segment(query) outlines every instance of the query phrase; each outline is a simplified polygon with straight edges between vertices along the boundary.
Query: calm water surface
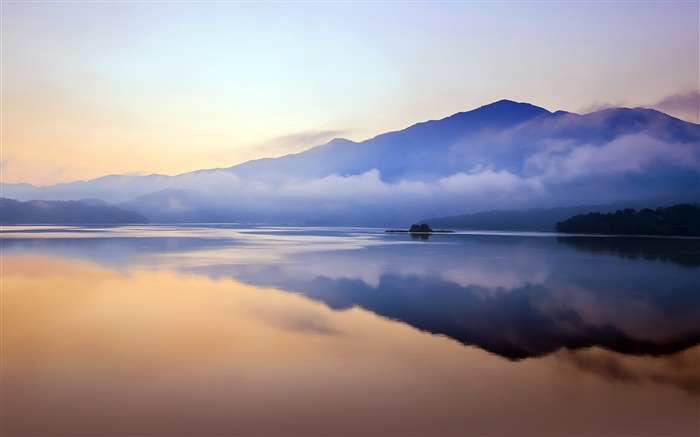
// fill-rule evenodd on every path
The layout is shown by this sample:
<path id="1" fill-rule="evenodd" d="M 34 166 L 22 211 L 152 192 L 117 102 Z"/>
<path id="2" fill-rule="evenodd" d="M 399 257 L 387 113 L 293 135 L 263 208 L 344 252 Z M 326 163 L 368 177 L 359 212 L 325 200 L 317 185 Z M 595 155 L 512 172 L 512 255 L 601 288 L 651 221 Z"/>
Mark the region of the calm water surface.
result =
<path id="1" fill-rule="evenodd" d="M 414 239 L 408 234 L 386 234 L 380 229 L 209 226 L 75 227 L 4 227 L 2 237 L 2 436 L 403 435 L 700 435 L 700 240 L 597 237 L 560 237 L 546 234 L 456 233 Z"/>

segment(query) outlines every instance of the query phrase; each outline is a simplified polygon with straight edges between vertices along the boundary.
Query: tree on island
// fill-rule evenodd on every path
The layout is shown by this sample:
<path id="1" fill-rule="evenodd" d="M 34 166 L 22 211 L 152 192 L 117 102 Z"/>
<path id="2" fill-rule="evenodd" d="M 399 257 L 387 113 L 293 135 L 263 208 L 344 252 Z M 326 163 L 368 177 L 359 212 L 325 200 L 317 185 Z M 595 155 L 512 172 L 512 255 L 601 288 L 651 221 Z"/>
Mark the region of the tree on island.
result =
<path id="1" fill-rule="evenodd" d="M 434 230 L 430 228 L 428 224 L 422 223 L 424 224 L 413 224 L 408 231 L 404 230 L 387 230 L 384 232 L 391 233 L 401 233 L 420 234 L 421 237 L 426 236 L 427 238 L 427 234 L 438 233 L 453 233 L 453 231 L 447 231 L 443 229 L 439 230 Z"/>
<path id="2" fill-rule="evenodd" d="M 418 224 L 414 224 L 410 227 L 409 232 L 412 233 L 427 233 L 434 232 L 429 226 L 429 225 L 424 223 L 419 225 Z"/>

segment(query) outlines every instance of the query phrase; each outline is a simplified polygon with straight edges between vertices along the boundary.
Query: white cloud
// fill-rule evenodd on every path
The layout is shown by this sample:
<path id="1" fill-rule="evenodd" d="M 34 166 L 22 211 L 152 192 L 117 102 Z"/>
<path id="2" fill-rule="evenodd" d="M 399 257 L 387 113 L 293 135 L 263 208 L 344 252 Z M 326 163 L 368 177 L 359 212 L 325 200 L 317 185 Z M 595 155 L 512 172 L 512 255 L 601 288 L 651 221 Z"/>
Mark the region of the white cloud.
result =
<path id="1" fill-rule="evenodd" d="M 684 168 L 691 168 L 696 167 L 700 156 L 700 150 L 696 144 L 668 143 L 643 133 L 623 136 L 600 146 L 589 144 L 576 146 L 560 143 L 554 144 L 546 150 L 535 154 L 526 160 L 525 167 L 531 171 L 538 171 L 541 176 L 543 182 L 567 182 L 590 176 L 602 174 L 614 174 L 639 173 L 657 164 L 666 164 Z"/>
<path id="2" fill-rule="evenodd" d="M 544 188 L 540 182 L 536 179 L 524 179 L 516 175 L 504 170 L 496 171 L 489 169 L 482 170 L 479 168 L 468 174 L 462 173 L 458 173 L 439 180 L 437 186 L 448 193 L 460 196 L 479 196 L 487 193 L 501 197 L 507 197 L 517 192 L 524 193 L 529 193 L 544 194 Z"/>

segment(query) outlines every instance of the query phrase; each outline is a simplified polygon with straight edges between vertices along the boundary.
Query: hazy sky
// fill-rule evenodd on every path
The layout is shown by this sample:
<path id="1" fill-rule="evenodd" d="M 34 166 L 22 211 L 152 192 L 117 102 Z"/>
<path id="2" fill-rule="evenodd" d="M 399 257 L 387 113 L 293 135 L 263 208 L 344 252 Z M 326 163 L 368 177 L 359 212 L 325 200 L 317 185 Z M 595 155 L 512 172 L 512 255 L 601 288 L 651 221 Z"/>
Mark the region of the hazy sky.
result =
<path id="1" fill-rule="evenodd" d="M 587 112 L 605 106 L 654 107 L 698 123 L 698 94 L 700 71 L 699 2 L 381 2 L 11 2 L 2 1 L 2 181 L 44 184 L 98 177 L 110 173 L 152 173 L 175 174 L 202 168 L 227 167 L 251 159 L 297 152 L 339 136 L 358 141 L 425 120 L 440 118 L 505 98 L 529 102 L 548 109 Z"/>

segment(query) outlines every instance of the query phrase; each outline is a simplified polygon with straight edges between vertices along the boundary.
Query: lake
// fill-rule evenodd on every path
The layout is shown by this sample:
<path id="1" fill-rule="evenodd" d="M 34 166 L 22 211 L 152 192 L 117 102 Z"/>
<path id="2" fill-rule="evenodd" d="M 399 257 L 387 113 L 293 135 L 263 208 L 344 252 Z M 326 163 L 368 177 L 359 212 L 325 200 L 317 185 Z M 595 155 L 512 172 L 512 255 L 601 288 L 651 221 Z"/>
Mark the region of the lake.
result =
<path id="1" fill-rule="evenodd" d="M 698 435 L 700 431 L 700 240 L 578 236 L 531 233 L 465 232 L 417 237 L 363 228 L 321 228 L 218 225 L 112 227 L 22 226 L 2 228 L 2 436 L 139 436 L 308 435 L 312 436 L 507 435 Z"/>

